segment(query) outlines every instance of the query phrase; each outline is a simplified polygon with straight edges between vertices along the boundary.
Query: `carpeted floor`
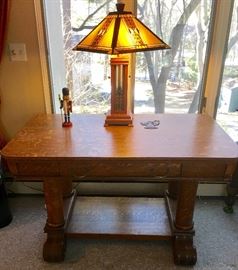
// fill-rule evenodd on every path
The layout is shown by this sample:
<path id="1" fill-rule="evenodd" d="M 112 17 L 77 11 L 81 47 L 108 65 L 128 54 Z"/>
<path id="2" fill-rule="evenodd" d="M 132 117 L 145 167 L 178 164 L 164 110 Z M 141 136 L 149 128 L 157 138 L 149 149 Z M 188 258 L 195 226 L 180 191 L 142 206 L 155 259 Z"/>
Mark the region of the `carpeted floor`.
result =
<path id="1" fill-rule="evenodd" d="M 42 246 L 46 236 L 42 231 L 45 222 L 46 214 L 44 207 L 44 201 L 43 197 L 30 196 L 22 196 L 9 199 L 11 208 L 14 218 L 11 224 L 4 228 L 0 229 L 0 270 L 29 270 L 46 269 L 69 270 L 73 269 L 84 270 L 145 270 L 188 269 L 223 270 L 238 269 L 238 209 L 237 205 L 234 207 L 235 213 L 231 214 L 227 214 L 223 212 L 223 200 L 219 199 L 197 199 L 194 222 L 196 231 L 195 240 L 195 244 L 197 248 L 198 258 L 197 264 L 193 267 L 183 267 L 175 266 L 173 262 L 171 243 L 163 241 L 128 241 L 106 240 L 90 240 L 68 239 L 67 245 L 66 257 L 64 263 L 47 263 L 42 260 Z"/>

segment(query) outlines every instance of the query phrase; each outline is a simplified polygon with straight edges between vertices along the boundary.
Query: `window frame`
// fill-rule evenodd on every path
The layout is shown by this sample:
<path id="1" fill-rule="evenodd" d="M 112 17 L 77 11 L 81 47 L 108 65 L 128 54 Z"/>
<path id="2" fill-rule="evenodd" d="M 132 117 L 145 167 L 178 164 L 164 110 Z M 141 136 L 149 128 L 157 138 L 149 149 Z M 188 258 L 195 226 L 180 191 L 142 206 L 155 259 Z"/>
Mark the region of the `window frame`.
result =
<path id="1" fill-rule="evenodd" d="M 229 38 L 230 28 L 232 18 L 232 14 L 234 5 L 234 0 L 227 0 L 225 1 L 214 1 L 213 10 L 214 15 L 213 17 L 210 36 L 209 51 L 207 63 L 207 69 L 204 75 L 205 76 L 203 88 L 202 100 L 206 100 L 202 105 L 201 103 L 200 111 L 205 113 L 215 119 L 218 106 L 219 99 L 223 74 L 227 48 Z"/>
<path id="2" fill-rule="evenodd" d="M 203 72 L 202 79 L 202 87 L 200 95 L 199 113 L 205 113 L 209 115 L 213 118 L 215 118 L 217 109 L 224 66 L 226 54 L 226 48 L 228 41 L 233 8 L 234 4 L 234 0 L 219 1 L 213 0 L 213 7 L 214 9 L 209 33 L 210 35 L 208 42 L 206 55 L 207 59 Z M 37 26 L 37 31 L 39 46 L 43 83 L 43 87 L 45 102 L 46 113 L 59 112 L 58 106 L 55 105 L 57 97 L 57 93 L 52 93 L 51 89 L 52 85 L 51 75 L 49 69 L 50 64 L 48 55 L 49 49 L 49 43 L 47 43 L 47 34 L 45 29 L 43 4 L 42 1 L 34 0 L 34 4 Z M 129 86 L 131 90 L 131 100 L 133 105 L 134 92 L 135 64 L 135 57 L 132 53 L 129 70 L 130 74 Z M 136 14 L 137 7 L 136 0 L 126 1 L 126 8 Z"/>

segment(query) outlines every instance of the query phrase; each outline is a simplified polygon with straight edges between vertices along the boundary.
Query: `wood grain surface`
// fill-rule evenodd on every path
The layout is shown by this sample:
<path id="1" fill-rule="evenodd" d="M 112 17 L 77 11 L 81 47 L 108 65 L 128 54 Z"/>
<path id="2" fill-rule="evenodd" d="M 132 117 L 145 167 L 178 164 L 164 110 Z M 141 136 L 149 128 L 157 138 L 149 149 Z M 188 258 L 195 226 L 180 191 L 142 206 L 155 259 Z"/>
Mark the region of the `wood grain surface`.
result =
<path id="1" fill-rule="evenodd" d="M 134 115 L 134 127 L 114 126 L 108 127 L 104 127 L 104 115 L 72 115 L 73 128 L 61 128 L 62 123 L 60 115 L 52 114 L 54 115 L 39 115 L 32 119 L 2 151 L 2 155 L 8 158 L 24 157 L 48 159 L 53 157 L 56 158 L 72 159 L 83 158 L 143 158 L 189 159 L 230 158 L 238 158 L 238 153 L 236 145 L 218 125 L 216 122 L 206 115 L 186 114 L 170 114 Z M 161 121 L 158 129 L 146 129 L 139 123 L 157 119 Z"/>
<path id="2" fill-rule="evenodd" d="M 142 239 L 151 239 L 151 237 L 157 237 L 157 239 L 171 239 L 171 233 L 164 200 L 163 198 L 141 198 L 119 197 L 78 197 L 75 204 L 72 217 L 67 230 L 67 235 L 75 237 L 89 237 L 89 233 L 92 237 L 115 238 L 117 237 L 131 239 L 136 237 Z"/>
<path id="3" fill-rule="evenodd" d="M 72 115 L 72 128 L 62 128 L 62 120 L 60 115 L 39 115 L 32 119 L 2 151 L 2 155 L 6 160 L 10 170 L 15 179 L 20 181 L 36 179 L 44 182 L 44 190 L 47 213 L 45 231 L 48 236 L 43 248 L 43 256 L 46 261 L 53 262 L 58 262 L 64 259 L 66 235 L 70 236 L 91 237 L 95 236 L 149 239 L 173 239 L 173 248 L 174 260 L 176 264 L 192 265 L 196 263 L 197 255 L 193 242 L 193 215 L 198 181 L 231 181 L 237 166 L 238 152 L 237 146 L 226 134 L 217 123 L 208 116 L 192 114 L 153 114 L 149 115 L 134 115 L 134 127 L 120 126 L 114 126 L 104 127 L 104 115 Z M 71 193 L 72 187 L 72 181 L 86 181 L 91 180 L 108 182 L 117 181 L 127 181 L 129 177 L 135 183 L 151 177 L 156 180 L 169 180 L 169 192 L 166 198 L 167 216 L 163 199 L 147 198 L 88 198 L 82 197 L 75 201 L 76 193 Z M 145 129 L 141 122 L 159 120 L 160 124 L 157 129 Z M 70 218 L 75 202 L 75 208 L 70 222 Z"/>

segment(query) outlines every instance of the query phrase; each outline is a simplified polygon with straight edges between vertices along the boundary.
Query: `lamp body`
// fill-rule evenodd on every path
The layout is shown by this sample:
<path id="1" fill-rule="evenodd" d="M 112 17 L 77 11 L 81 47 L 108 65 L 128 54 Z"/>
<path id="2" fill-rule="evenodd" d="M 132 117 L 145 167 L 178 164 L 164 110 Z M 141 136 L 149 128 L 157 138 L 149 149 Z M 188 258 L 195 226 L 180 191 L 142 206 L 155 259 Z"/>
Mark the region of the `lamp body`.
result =
<path id="1" fill-rule="evenodd" d="M 111 110 L 106 117 L 104 126 L 118 125 L 123 126 L 121 125 L 128 126 L 132 126 L 132 115 L 130 111 L 130 104 L 128 104 L 128 71 L 129 59 L 125 57 L 112 57 L 111 60 Z"/>
<path id="2" fill-rule="evenodd" d="M 108 54 L 118 56 L 111 59 L 111 110 L 106 117 L 104 126 L 116 125 L 125 126 L 132 126 L 132 117 L 130 108 L 131 106 L 128 87 L 128 59 L 124 57 L 122 58 L 118 55 L 125 55 L 131 53 L 144 51 L 168 49 L 170 47 L 129 11 L 124 11 L 125 4 L 120 1 L 116 4 L 117 10 L 116 12 L 111 12 L 86 36 L 74 47 L 74 50 L 79 51 L 85 51 Z"/>

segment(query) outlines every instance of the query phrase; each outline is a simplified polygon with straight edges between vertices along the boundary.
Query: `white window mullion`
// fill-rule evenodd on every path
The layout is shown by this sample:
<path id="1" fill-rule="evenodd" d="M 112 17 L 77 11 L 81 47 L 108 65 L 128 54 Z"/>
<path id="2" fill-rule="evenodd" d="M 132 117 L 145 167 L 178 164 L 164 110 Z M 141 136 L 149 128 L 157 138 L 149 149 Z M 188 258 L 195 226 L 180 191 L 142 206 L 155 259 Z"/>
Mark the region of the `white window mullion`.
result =
<path id="1" fill-rule="evenodd" d="M 46 46 L 45 34 L 44 29 L 44 25 L 42 13 L 42 4 L 39 0 L 34 0 L 35 15 L 36 17 L 37 32 L 39 48 L 41 66 L 44 96 L 45 105 L 46 113 L 52 113 L 52 95 L 50 87 L 50 81 L 48 69 L 48 63 L 46 51 L 47 51 Z"/>
<path id="2" fill-rule="evenodd" d="M 210 46 L 210 53 L 208 56 L 208 65 L 206 81 L 204 83 L 204 96 L 206 99 L 206 105 L 203 112 L 214 118 L 216 113 L 217 104 L 220 91 L 220 87 L 222 78 L 223 69 L 227 47 L 227 44 L 229 36 L 229 31 L 232 15 L 234 0 L 216 0 L 215 4 L 214 19 L 214 26 L 212 34 L 212 38 Z"/>
<path id="3" fill-rule="evenodd" d="M 44 5 L 45 9 L 44 10 L 45 19 L 47 26 L 47 42 L 49 62 L 51 77 L 51 84 L 53 100 L 52 99 L 53 104 L 54 112 L 58 113 L 60 112 L 59 105 L 58 95 L 62 93 L 62 88 L 66 86 L 65 69 L 64 56 L 64 49 L 62 28 L 61 15 L 61 8 L 60 1 L 50 1 L 44 0 Z"/>

